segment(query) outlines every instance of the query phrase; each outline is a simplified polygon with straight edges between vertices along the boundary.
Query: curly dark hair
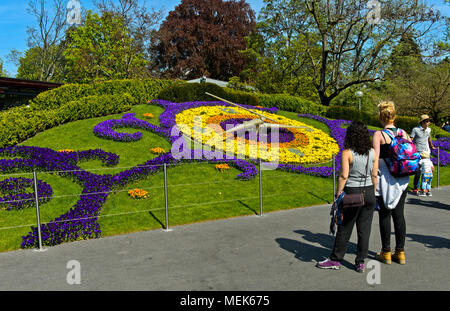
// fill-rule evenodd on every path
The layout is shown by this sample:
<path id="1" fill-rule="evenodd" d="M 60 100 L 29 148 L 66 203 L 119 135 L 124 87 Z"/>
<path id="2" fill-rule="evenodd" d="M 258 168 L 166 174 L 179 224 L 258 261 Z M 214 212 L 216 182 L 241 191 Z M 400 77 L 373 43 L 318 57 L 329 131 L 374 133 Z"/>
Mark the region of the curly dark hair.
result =
<path id="1" fill-rule="evenodd" d="M 359 121 L 353 121 L 347 130 L 344 142 L 344 149 L 351 149 L 359 154 L 363 155 L 367 155 L 372 147 L 372 143 L 370 138 L 369 131 L 367 127 L 363 122 Z"/>

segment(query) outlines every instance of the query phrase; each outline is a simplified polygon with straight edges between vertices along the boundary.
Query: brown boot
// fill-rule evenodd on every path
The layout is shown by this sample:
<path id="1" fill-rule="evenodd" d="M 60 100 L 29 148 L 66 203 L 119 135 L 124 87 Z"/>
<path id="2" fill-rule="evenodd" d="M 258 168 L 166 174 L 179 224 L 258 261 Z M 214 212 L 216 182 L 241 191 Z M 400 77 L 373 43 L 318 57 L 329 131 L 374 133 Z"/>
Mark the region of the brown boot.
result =
<path id="1" fill-rule="evenodd" d="M 396 250 L 394 254 L 392 256 L 392 260 L 400 264 L 404 265 L 406 262 L 405 254 L 404 251 L 400 251 Z"/>
<path id="2" fill-rule="evenodd" d="M 386 264 L 391 264 L 391 253 L 390 251 L 384 252 L 386 251 L 381 250 L 381 252 L 376 254 L 376 260 L 377 260 Z"/>

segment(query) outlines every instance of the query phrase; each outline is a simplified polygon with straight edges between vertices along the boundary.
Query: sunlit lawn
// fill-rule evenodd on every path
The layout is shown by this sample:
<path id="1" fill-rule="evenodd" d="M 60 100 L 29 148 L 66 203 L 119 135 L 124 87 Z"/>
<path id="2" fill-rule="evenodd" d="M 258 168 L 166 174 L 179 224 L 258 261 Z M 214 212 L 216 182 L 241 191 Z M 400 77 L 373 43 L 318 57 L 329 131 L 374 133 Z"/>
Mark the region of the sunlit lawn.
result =
<path id="1" fill-rule="evenodd" d="M 230 170 L 220 173 L 212 163 L 201 163 L 195 162 L 173 166 L 169 165 L 167 170 L 169 227 L 189 223 L 247 215 L 259 215 L 260 208 L 259 177 L 249 181 L 241 181 L 234 178 L 242 172 L 230 166 Z M 99 159 L 80 163 L 80 167 L 96 174 L 114 174 L 146 162 L 157 155 L 150 153 L 150 148 L 161 147 L 168 152 L 171 146 L 166 139 L 153 133 L 141 130 L 143 134 L 142 139 L 136 142 L 124 143 L 98 138 L 93 133 L 93 126 L 107 119 L 118 119 L 124 114 L 116 115 L 72 122 L 46 131 L 22 143 L 21 145 L 44 147 L 55 150 L 66 149 L 78 150 L 99 149 L 120 155 L 120 161 L 116 168 L 105 168 Z M 106 236 L 166 227 L 164 185 L 164 173 L 160 171 L 155 174 L 131 184 L 110 194 L 103 207 L 99 220 L 103 236 Z M 333 196 L 333 183 L 331 179 L 272 170 L 262 172 L 263 213 L 279 210 L 322 204 L 329 204 Z M 82 186 L 56 175 L 40 173 L 38 178 L 50 184 L 54 191 L 54 198 L 41 207 L 41 222 L 50 221 L 70 209 L 77 201 L 82 190 Z M 36 223 L 36 210 L 31 208 L 19 211 L 10 211 L 0 210 L 0 227 L 9 229 L 0 230 L 0 251 L 20 248 L 21 238 L 30 231 L 30 225 Z M 159 126 L 159 116 L 164 110 L 160 107 L 151 105 L 139 105 L 132 108 L 137 117 Z M 280 111 L 279 114 L 308 124 L 329 133 L 327 126 L 318 121 L 297 117 L 296 113 Z M 149 192 L 149 198 L 140 200 L 132 199 L 128 194 L 129 189 L 141 188 Z M 440 168 L 440 185 L 450 185 L 450 168 Z M 153 113 L 154 118 L 149 120 L 142 117 L 145 112 Z M 132 129 L 120 129 L 129 133 L 138 130 Z M 436 186 L 437 177 L 432 182 Z"/>

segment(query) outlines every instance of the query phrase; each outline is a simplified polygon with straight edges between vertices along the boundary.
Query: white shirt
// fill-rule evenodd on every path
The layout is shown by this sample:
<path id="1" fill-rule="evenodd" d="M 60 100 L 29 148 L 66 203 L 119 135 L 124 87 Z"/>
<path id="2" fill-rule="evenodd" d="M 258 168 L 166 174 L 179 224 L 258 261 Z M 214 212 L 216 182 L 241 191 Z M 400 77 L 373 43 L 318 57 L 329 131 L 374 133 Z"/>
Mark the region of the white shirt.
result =
<path id="1" fill-rule="evenodd" d="M 421 126 L 420 126 L 413 128 L 413 129 L 410 136 L 412 138 L 414 145 L 415 143 L 416 148 L 419 153 L 423 151 L 431 152 L 430 151 L 430 149 L 428 139 L 431 135 L 431 129 L 432 128 L 428 127 L 425 129 Z"/>
<path id="2" fill-rule="evenodd" d="M 434 166 L 432 162 L 429 158 L 424 158 L 419 161 L 419 165 L 420 167 L 421 173 L 432 173 L 432 169 Z"/>

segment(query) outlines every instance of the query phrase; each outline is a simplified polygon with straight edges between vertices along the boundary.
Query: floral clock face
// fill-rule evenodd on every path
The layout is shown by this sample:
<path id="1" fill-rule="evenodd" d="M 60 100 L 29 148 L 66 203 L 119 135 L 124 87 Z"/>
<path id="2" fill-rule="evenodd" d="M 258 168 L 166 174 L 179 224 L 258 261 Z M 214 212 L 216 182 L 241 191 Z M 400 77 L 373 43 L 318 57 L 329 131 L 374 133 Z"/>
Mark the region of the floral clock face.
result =
<path id="1" fill-rule="evenodd" d="M 276 121 L 279 124 L 295 126 L 299 128 L 281 128 L 274 130 L 270 128 L 261 128 L 260 134 L 256 132 L 256 127 L 240 131 L 225 133 L 223 132 L 245 122 L 259 117 L 243 108 L 220 106 L 206 106 L 188 109 L 176 114 L 176 123 L 179 129 L 185 136 L 223 153 L 254 158 L 260 158 L 266 161 L 276 161 L 282 163 L 297 163 L 301 164 L 326 162 L 330 160 L 333 154 L 337 154 L 340 148 L 334 139 L 322 131 L 304 123 L 281 116 L 256 109 L 254 111 Z M 266 119 L 266 123 L 276 123 Z"/>

